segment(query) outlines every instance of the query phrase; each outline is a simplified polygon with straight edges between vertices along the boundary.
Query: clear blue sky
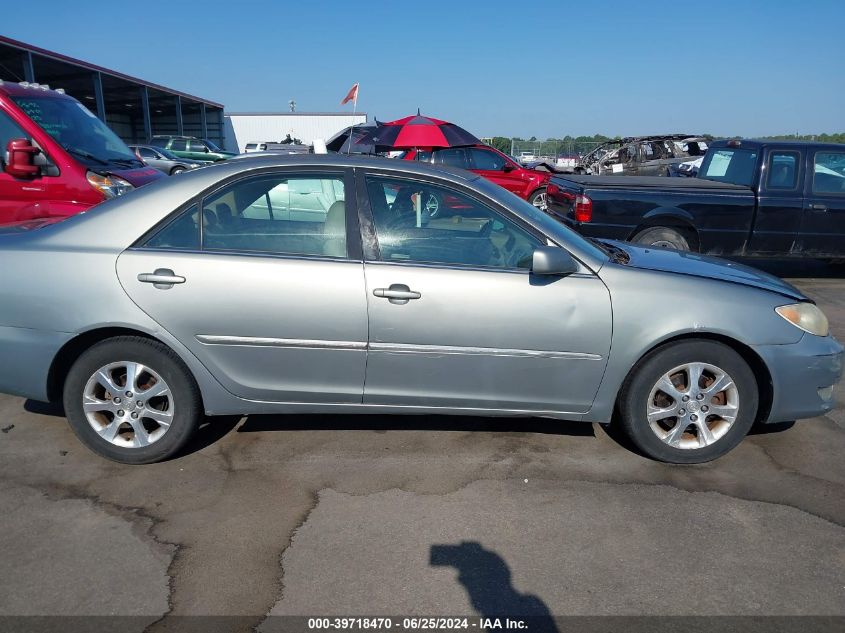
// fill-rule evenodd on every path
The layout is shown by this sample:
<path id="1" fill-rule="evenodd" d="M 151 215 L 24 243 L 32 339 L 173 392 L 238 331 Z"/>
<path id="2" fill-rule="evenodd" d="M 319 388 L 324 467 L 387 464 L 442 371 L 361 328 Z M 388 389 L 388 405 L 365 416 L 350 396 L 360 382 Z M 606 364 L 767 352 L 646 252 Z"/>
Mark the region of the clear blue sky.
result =
<path id="1" fill-rule="evenodd" d="M 839 132 L 845 130 L 845 5 L 842 0 L 651 0 L 646 2 L 489 0 L 485 2 L 425 0 L 416 2 L 283 0 L 177 1 L 142 0 L 138 2 L 44 0 L 3 4 L 1 34 L 226 104 L 228 111 L 287 110 L 288 99 L 295 98 L 299 111 L 334 111 L 353 82 L 361 82 L 359 109 L 384 121 L 420 111 L 456 122 L 478 135 L 555 136 L 601 133 L 627 135 L 677 131 L 749 136 L 782 133 Z"/>

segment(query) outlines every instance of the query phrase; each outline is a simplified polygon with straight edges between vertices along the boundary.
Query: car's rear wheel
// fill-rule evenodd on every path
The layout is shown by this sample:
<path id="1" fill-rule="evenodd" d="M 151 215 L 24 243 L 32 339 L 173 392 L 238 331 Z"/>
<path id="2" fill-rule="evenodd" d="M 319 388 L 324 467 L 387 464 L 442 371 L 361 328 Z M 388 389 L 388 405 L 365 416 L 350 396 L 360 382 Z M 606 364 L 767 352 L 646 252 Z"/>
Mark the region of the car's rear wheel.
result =
<path id="1" fill-rule="evenodd" d="M 645 229 L 636 234 L 632 241 L 638 244 L 659 248 L 672 248 L 677 250 L 686 251 L 690 250 L 689 240 L 681 231 L 675 228 L 659 226 Z"/>
<path id="2" fill-rule="evenodd" d="M 185 171 L 185 167 L 179 166 L 174 166 L 171 170 L 170 175 L 176 175 L 181 173 Z"/>
<path id="3" fill-rule="evenodd" d="M 667 344 L 646 356 L 637 366 L 623 388 L 618 401 L 619 426 L 634 445 L 647 456 L 664 462 L 686 464 L 710 461 L 727 453 L 743 439 L 755 421 L 759 400 L 758 388 L 753 372 L 741 356 L 728 346 L 715 341 L 697 340 Z"/>
<path id="4" fill-rule="evenodd" d="M 534 206 L 543 211 L 546 211 L 548 207 L 546 188 L 541 188 L 536 191 L 529 197 L 528 201 Z"/>
<path id="5" fill-rule="evenodd" d="M 93 451 L 114 461 L 130 464 L 145 464 L 163 460 L 178 452 L 191 437 L 198 426 L 202 413 L 199 389 L 188 369 L 177 355 L 161 343 L 141 337 L 124 336 L 108 339 L 95 345 L 82 354 L 72 366 L 65 381 L 63 396 L 64 408 L 71 427 L 82 442 Z"/>

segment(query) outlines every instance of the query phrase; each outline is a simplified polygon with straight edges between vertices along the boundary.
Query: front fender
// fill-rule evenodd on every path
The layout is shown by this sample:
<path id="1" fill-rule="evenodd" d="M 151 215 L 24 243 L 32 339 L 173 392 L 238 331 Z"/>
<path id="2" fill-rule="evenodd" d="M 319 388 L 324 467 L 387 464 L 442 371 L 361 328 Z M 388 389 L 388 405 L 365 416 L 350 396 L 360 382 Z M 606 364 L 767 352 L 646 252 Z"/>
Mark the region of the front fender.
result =
<path id="1" fill-rule="evenodd" d="M 603 268 L 600 275 L 610 291 L 613 314 L 613 335 L 607 367 L 592 407 L 585 416 L 585 420 L 604 423 L 610 421 L 619 391 L 632 368 L 649 352 L 666 341 L 679 337 L 718 337 L 752 348 L 765 345 L 790 345 L 800 340 L 803 332 L 774 313 L 775 307 L 793 301 L 783 295 L 745 285 L 680 274 L 627 268 L 623 265 L 607 263 Z"/>

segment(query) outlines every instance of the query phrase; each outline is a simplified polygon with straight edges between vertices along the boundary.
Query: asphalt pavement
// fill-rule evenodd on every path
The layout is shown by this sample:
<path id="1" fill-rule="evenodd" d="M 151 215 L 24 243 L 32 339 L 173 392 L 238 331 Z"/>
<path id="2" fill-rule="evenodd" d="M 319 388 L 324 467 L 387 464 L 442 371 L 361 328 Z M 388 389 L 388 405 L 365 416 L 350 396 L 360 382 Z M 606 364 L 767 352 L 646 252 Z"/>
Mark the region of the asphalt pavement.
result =
<path id="1" fill-rule="evenodd" d="M 272 630 L 275 615 L 478 615 L 513 613 L 538 617 L 608 615 L 845 616 L 845 400 L 841 383 L 836 393 L 840 406 L 826 416 L 755 433 L 725 458 L 700 466 L 671 466 L 647 460 L 623 448 L 599 426 L 552 421 L 414 416 L 263 416 L 211 419 L 182 457 L 158 465 L 124 466 L 99 458 L 80 445 L 57 410 L 18 398 L 0 395 L 0 615 L 135 616 L 121 621 L 122 630 L 175 630 L 179 615 L 238 616 L 237 627 Z M 821 264 L 766 263 L 767 269 L 789 278 L 827 311 L 834 335 L 845 341 L 845 280 Z"/>

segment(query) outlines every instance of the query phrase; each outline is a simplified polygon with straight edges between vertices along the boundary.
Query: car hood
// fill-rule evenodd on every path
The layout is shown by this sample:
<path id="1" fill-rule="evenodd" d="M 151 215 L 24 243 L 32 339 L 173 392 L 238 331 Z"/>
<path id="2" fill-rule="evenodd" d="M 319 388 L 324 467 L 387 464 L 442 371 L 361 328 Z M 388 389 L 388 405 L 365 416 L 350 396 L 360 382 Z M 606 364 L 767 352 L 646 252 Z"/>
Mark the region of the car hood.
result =
<path id="1" fill-rule="evenodd" d="M 706 278 L 749 286 L 777 293 L 797 300 L 810 301 L 807 297 L 791 284 L 775 276 L 755 268 L 724 259 L 671 249 L 638 247 L 629 243 L 606 240 L 610 243 L 622 249 L 629 254 L 630 258 L 627 267 L 666 272 Z"/>

